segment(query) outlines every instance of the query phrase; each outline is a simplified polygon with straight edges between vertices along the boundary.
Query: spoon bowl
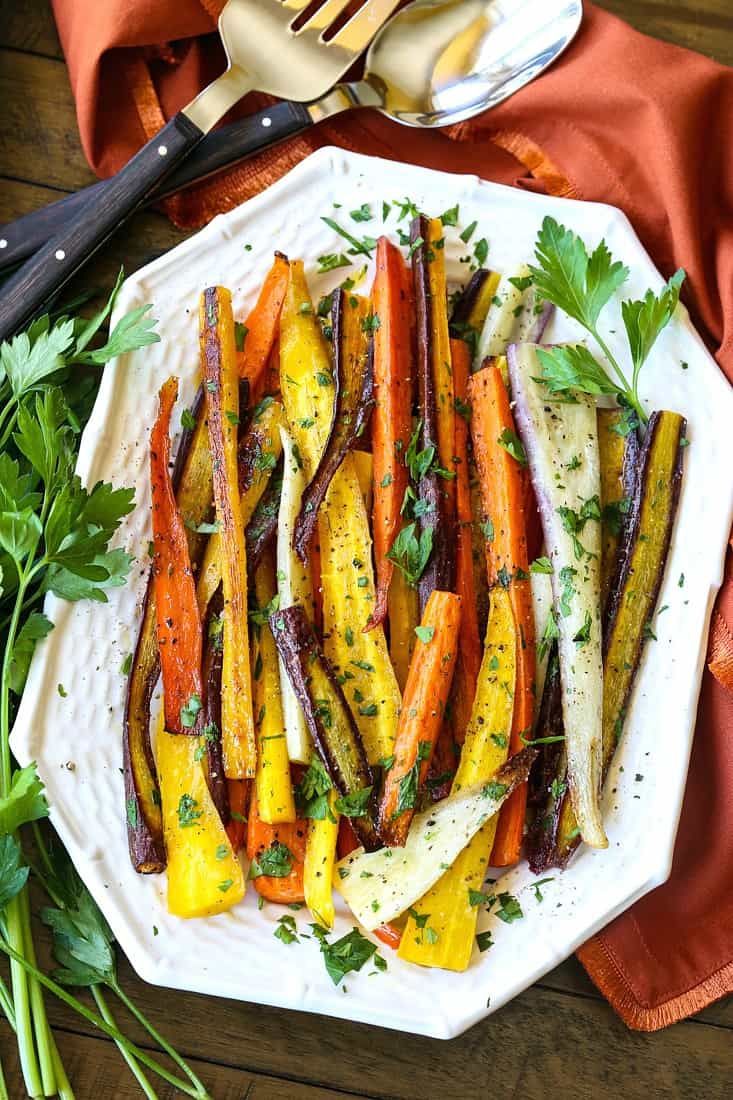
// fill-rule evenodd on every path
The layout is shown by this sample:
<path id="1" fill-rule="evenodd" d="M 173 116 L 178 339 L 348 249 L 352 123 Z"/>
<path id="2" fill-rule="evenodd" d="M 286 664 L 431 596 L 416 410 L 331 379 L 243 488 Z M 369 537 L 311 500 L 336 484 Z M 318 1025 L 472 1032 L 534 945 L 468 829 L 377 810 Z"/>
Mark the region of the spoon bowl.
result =
<path id="1" fill-rule="evenodd" d="M 360 81 L 342 85 L 309 109 L 318 119 L 350 107 L 374 107 L 393 120 L 414 127 L 442 127 L 464 121 L 502 102 L 545 70 L 570 45 L 582 22 L 582 0 L 416 0 L 394 16 L 376 36 L 367 53 L 364 77 Z"/>

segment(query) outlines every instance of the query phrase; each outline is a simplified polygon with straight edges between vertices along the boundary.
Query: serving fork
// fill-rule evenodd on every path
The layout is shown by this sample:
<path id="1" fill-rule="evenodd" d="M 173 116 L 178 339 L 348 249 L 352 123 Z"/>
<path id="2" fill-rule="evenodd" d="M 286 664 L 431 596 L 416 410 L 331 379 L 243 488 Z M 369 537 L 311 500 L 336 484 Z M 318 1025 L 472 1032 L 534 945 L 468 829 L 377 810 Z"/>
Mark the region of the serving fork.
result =
<path id="1" fill-rule="evenodd" d="M 0 309 L 0 340 L 5 339 L 24 325 L 44 303 L 62 287 L 125 220 L 144 202 L 149 193 L 174 169 L 237 101 L 255 89 L 285 100 L 307 102 L 321 97 L 344 75 L 398 5 L 399 0 L 363 0 L 356 13 L 346 18 L 351 0 L 322 0 L 315 9 L 313 0 L 228 0 L 217 23 L 228 61 L 226 70 L 165 125 L 108 183 L 103 193 L 79 212 L 4 284 Z"/>

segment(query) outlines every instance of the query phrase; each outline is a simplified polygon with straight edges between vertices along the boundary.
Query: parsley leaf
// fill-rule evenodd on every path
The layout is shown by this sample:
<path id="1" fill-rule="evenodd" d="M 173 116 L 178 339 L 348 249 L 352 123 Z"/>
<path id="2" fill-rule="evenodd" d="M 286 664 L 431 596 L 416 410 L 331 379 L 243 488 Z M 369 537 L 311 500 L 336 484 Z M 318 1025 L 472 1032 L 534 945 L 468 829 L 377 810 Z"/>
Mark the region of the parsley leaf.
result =
<path id="1" fill-rule="evenodd" d="M 310 925 L 320 944 L 320 948 L 327 972 L 337 987 L 347 973 L 358 972 L 375 954 L 377 947 L 363 936 L 355 926 L 349 933 L 333 943 L 328 942 L 324 929 L 319 925 Z"/>
<path id="2" fill-rule="evenodd" d="M 10 900 L 16 896 L 24 887 L 29 875 L 29 868 L 23 864 L 20 842 L 13 836 L 8 834 L 0 836 L 0 911 L 4 910 Z"/>
<path id="3" fill-rule="evenodd" d="M 592 624 L 592 619 L 590 611 L 586 609 L 585 618 L 583 624 L 573 637 L 574 642 L 578 648 L 582 648 L 590 641 Z"/>
<path id="4" fill-rule="evenodd" d="M 248 878 L 252 879 L 262 876 L 275 877 L 279 878 L 288 876 L 292 872 L 293 855 L 285 844 L 274 840 L 271 845 L 262 852 L 258 858 L 251 860 Z"/>
<path id="5" fill-rule="evenodd" d="M 22 825 L 48 816 L 48 805 L 44 792 L 44 787 L 37 773 L 35 762 L 13 773 L 9 794 L 0 800 L 0 834 L 12 834 Z"/>
<path id="6" fill-rule="evenodd" d="M 370 786 L 365 788 L 352 792 L 347 795 L 337 798 L 335 804 L 335 809 L 340 813 L 350 818 L 367 816 L 369 804 L 373 788 Z"/>
<path id="7" fill-rule="evenodd" d="M 539 350 L 538 355 L 543 368 L 543 379 L 555 393 L 577 390 L 591 394 L 612 393 L 644 423 L 647 419 L 638 394 L 639 374 L 659 335 L 671 320 L 678 303 L 680 290 L 685 277 L 684 271 L 678 270 L 657 296 L 650 289 L 642 300 L 622 302 L 621 311 L 632 363 L 632 375 L 630 383 L 598 328 L 600 314 L 627 278 L 629 271 L 621 262 L 614 261 L 604 240 L 589 255 L 583 240 L 548 216 L 544 221 L 536 242 L 535 253 L 538 265 L 530 269 L 539 296 L 562 309 L 585 328 L 594 338 L 612 369 L 612 377 L 587 348 L 582 345 Z"/>
<path id="8" fill-rule="evenodd" d="M 537 355 L 542 368 L 542 380 L 553 394 L 564 393 L 574 390 L 593 395 L 614 394 L 618 392 L 618 385 L 611 380 L 602 366 L 585 345 L 560 345 L 550 349 L 537 348 Z"/>
<path id="9" fill-rule="evenodd" d="M 504 428 L 496 442 L 513 457 L 518 462 L 520 466 L 527 466 L 527 457 L 522 443 L 516 432 L 508 428 Z"/>
<path id="10" fill-rule="evenodd" d="M 553 303 L 586 328 L 593 329 L 602 310 L 616 291 L 628 277 L 629 269 L 619 262 L 614 262 L 604 240 L 589 257 L 583 241 L 571 231 L 560 225 L 552 217 L 545 217 L 536 244 L 536 255 L 540 267 L 529 266 L 539 297 Z"/>
<path id="11" fill-rule="evenodd" d="M 519 919 L 523 918 L 524 914 L 516 897 L 507 892 L 498 894 L 499 907 L 496 911 L 496 915 L 505 923 L 509 924 Z"/>
<path id="12" fill-rule="evenodd" d="M 430 757 L 432 750 L 432 742 L 428 740 L 420 740 L 418 744 L 417 758 L 407 773 L 399 781 L 397 806 L 392 815 L 393 819 L 398 817 L 404 812 L 414 808 L 417 802 L 421 764 Z"/>
<path id="13" fill-rule="evenodd" d="M 26 680 L 31 659 L 37 642 L 45 638 L 53 628 L 53 624 L 42 613 L 32 612 L 18 633 L 12 652 L 9 677 L 9 688 L 17 695 L 21 694 Z"/>
<path id="14" fill-rule="evenodd" d="M 680 289 L 685 278 L 685 272 L 680 268 L 665 285 L 659 296 L 655 296 L 652 290 L 648 290 L 644 298 L 637 301 L 630 300 L 622 303 L 622 316 L 628 339 L 632 357 L 634 376 L 635 380 L 641 368 L 648 357 L 658 337 L 671 320 L 679 301 Z"/>
<path id="15" fill-rule="evenodd" d="M 409 585 L 415 588 L 427 565 L 433 548 L 433 531 L 429 528 L 425 528 L 418 537 L 416 533 L 417 525 L 413 522 L 402 529 L 397 536 L 387 556 L 400 569 Z"/>

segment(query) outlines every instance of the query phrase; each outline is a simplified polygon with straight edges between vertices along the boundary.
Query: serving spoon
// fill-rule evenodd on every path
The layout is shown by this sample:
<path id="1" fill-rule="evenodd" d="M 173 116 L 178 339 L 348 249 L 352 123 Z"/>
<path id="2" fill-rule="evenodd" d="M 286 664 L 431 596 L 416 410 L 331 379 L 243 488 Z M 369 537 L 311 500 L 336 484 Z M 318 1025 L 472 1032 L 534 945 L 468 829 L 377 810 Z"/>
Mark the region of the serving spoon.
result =
<path id="1" fill-rule="evenodd" d="M 160 200 L 252 154 L 302 132 L 320 122 L 350 110 L 370 107 L 407 126 L 429 128 L 445 127 L 466 120 L 497 105 L 543 72 L 570 45 L 582 22 L 582 0 L 415 0 L 391 18 L 374 38 L 367 55 L 362 80 L 337 84 L 328 94 L 309 104 L 282 102 L 214 131 L 147 197 L 147 202 Z M 0 227 L 0 271 L 25 259 L 64 228 L 70 217 L 109 187 L 109 181 L 102 181 Z"/>

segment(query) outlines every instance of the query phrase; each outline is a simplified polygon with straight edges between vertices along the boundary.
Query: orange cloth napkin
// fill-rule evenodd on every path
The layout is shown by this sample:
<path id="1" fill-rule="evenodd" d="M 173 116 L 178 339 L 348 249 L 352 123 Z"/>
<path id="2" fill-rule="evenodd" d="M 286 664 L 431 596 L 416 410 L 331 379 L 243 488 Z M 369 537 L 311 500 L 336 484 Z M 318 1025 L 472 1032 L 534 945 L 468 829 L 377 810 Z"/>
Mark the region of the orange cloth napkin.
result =
<path id="1" fill-rule="evenodd" d="M 469 172 L 509 185 L 617 205 L 625 211 L 665 276 L 681 265 L 688 271 L 684 299 L 728 379 L 733 376 L 733 71 L 695 54 L 640 35 L 587 2 L 585 24 L 571 48 L 548 73 L 495 110 L 444 133 L 406 130 L 372 112 L 340 118 L 168 201 L 165 209 L 180 226 L 197 226 L 267 186 L 315 148 L 329 144 L 460 173 Z M 733 637 L 733 571 L 730 567 L 713 616 L 708 667 L 704 676 L 692 761 L 671 878 L 588 942 L 577 954 L 592 978 L 630 1027 L 652 1031 L 689 1015 L 733 990 Z M 83 146 L 92 166 L 103 176 L 116 170 L 224 64 L 213 26 L 222 0 L 106 0 L 52 0 L 76 98 Z M 253 110 L 268 101 L 252 95 L 238 110 Z"/>

